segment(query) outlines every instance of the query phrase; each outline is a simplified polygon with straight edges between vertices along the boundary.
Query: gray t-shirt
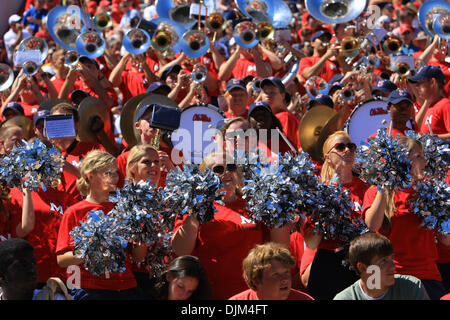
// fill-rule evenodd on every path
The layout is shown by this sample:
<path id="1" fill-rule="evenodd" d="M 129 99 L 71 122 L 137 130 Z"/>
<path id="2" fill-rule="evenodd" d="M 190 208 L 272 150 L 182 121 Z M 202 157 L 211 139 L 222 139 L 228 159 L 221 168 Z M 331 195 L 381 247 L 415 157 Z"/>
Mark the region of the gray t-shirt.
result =
<path id="1" fill-rule="evenodd" d="M 334 300 L 426 300 L 425 290 L 421 281 L 417 278 L 415 276 L 395 274 L 395 282 L 382 297 L 373 299 L 366 295 L 363 291 L 360 284 L 360 280 L 357 280 L 354 284 L 340 292 L 335 296 Z"/>

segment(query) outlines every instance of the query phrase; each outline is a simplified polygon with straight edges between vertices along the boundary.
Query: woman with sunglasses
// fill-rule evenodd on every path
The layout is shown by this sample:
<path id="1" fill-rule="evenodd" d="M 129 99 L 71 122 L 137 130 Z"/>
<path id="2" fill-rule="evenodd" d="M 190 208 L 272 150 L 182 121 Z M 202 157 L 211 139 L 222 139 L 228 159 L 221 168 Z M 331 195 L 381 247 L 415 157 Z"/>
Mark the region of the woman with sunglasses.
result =
<path id="1" fill-rule="evenodd" d="M 317 250 L 310 266 L 306 292 L 317 300 L 332 300 L 336 294 L 352 284 L 358 279 L 355 272 L 342 265 L 342 261 L 345 260 L 345 253 L 336 249 L 344 244 L 334 240 L 323 239 L 322 235 L 314 232 L 313 227 L 307 220 L 303 228 L 304 239 L 308 250 Z M 356 145 L 351 140 L 350 136 L 345 131 L 337 131 L 328 137 L 323 146 L 324 161 L 321 172 L 321 178 L 324 183 L 329 185 L 334 183 L 342 185 L 344 189 L 349 190 L 352 201 L 354 205 L 353 212 L 356 219 L 361 214 L 364 195 L 369 186 L 353 174 L 352 168 L 355 158 Z"/>
<path id="2" fill-rule="evenodd" d="M 118 300 L 141 299 L 142 297 L 132 272 L 132 266 L 128 258 L 125 265 L 125 272 L 116 272 L 110 273 L 109 277 L 100 277 L 89 272 L 84 267 L 84 260 L 76 257 L 73 252 L 74 248 L 73 240 L 70 234 L 74 227 L 79 226 L 81 221 L 85 221 L 88 213 L 93 210 L 101 210 L 105 215 L 114 207 L 114 203 L 108 201 L 109 194 L 115 192 L 119 178 L 115 157 L 108 153 L 95 149 L 84 158 L 81 169 L 81 176 L 77 181 L 77 187 L 81 194 L 87 198 L 67 209 L 61 221 L 56 248 L 57 262 L 62 269 L 71 266 L 80 266 L 80 289 L 75 288 L 70 292 L 76 300 Z M 141 261 L 145 258 L 146 248 L 139 246 L 132 246 L 131 253 L 134 261 Z"/>
<path id="3" fill-rule="evenodd" d="M 213 203 L 218 211 L 214 214 L 214 219 L 202 225 L 194 216 L 186 216 L 182 219 L 176 221 L 172 243 L 176 255 L 196 255 L 204 266 L 213 290 L 213 299 L 225 300 L 238 293 L 246 290 L 247 286 L 242 275 L 242 262 L 249 252 L 255 245 L 270 241 L 278 242 L 288 247 L 289 243 L 289 230 L 287 226 L 277 229 L 269 229 L 261 223 L 255 223 L 247 214 L 244 208 L 246 203 L 242 198 L 242 174 L 236 164 L 226 162 L 226 153 L 212 153 L 205 157 L 200 165 L 200 170 L 205 171 L 207 167 L 220 177 L 225 195 L 223 199 L 224 205 Z"/>
<path id="4" fill-rule="evenodd" d="M 372 186 L 367 192 L 364 198 L 363 216 L 368 227 L 374 232 L 378 232 L 386 236 L 392 243 L 395 249 L 395 255 L 396 273 L 412 275 L 421 280 L 431 300 L 439 300 L 445 293 L 445 289 L 442 283 L 442 278 L 436 264 L 438 258 L 437 241 L 448 247 L 450 243 L 450 235 L 442 236 L 421 226 L 421 219 L 414 213 L 414 209 L 408 203 L 414 195 L 414 188 L 393 191 L 389 190 L 380 191 L 376 186 Z M 422 144 L 417 140 L 407 137 L 402 137 L 397 141 L 407 148 L 407 154 L 411 164 L 410 174 L 415 182 L 425 178 L 424 172 L 426 161 Z"/>
<path id="5" fill-rule="evenodd" d="M 140 145 L 136 145 L 131 149 L 127 158 L 127 163 L 126 168 L 128 183 L 136 184 L 140 181 L 147 181 L 154 186 L 158 187 L 161 174 L 160 167 L 160 159 L 158 151 L 155 148 L 148 144 L 144 144 Z M 133 263 L 133 273 L 140 289 L 148 296 L 152 295 L 153 283 L 149 276 L 148 270 L 144 264 L 140 267 Z"/>

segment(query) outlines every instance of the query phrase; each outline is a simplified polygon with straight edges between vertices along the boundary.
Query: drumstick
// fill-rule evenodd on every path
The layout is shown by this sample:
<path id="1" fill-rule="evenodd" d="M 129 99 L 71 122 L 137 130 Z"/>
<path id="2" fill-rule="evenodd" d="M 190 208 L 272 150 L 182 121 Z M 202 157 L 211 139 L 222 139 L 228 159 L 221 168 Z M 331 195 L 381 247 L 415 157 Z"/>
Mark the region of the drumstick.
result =
<path id="1" fill-rule="evenodd" d="M 294 150 L 294 154 L 298 154 L 298 151 L 296 150 L 295 149 L 288 139 L 285 136 L 279 129 L 278 127 L 277 129 L 276 129 L 281 136 L 291 149 L 293 152 Z"/>
<path id="2" fill-rule="evenodd" d="M 426 123 L 428 126 L 430 134 L 433 135 L 433 131 L 431 127 L 431 123 L 430 119 L 426 119 Z"/>

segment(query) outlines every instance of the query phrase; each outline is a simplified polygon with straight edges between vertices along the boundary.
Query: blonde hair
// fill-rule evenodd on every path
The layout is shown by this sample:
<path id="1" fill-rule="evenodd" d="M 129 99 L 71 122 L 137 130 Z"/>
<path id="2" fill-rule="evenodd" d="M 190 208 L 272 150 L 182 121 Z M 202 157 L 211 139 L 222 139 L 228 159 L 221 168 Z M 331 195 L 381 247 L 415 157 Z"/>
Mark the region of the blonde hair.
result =
<path id="1" fill-rule="evenodd" d="M 143 144 L 145 145 L 137 145 L 135 146 L 131 149 L 127 159 L 126 172 L 127 177 L 128 179 L 133 181 L 134 183 L 135 176 L 134 172 L 138 162 L 139 162 L 141 158 L 145 156 L 149 151 L 155 151 L 159 158 L 159 156 L 158 151 L 152 146 L 148 144 Z"/>
<path id="2" fill-rule="evenodd" d="M 344 131 L 336 131 L 327 138 L 324 143 L 322 149 L 324 158 L 324 162 L 321 171 L 321 175 L 322 181 L 326 184 L 330 184 L 336 172 L 332 166 L 326 161 L 325 157 L 331 150 L 334 145 L 332 145 L 333 140 L 337 137 L 340 136 L 344 136 L 350 139 L 351 140 L 350 136 Z"/>
<path id="3" fill-rule="evenodd" d="M 268 242 L 268 243 L 256 245 L 249 253 L 243 261 L 243 277 L 248 286 L 255 291 L 256 287 L 255 283 L 260 283 L 262 280 L 264 271 L 270 269 L 272 260 L 277 260 L 286 268 L 292 268 L 296 263 L 295 259 L 287 248 L 278 243 L 272 242 Z"/>
<path id="4" fill-rule="evenodd" d="M 93 150 L 86 155 L 82 162 L 81 170 L 81 176 L 76 182 L 77 189 L 79 190 L 81 195 L 86 196 L 88 195 L 91 187 L 87 174 L 93 172 L 97 172 L 102 169 L 112 164 L 116 164 L 116 158 L 107 152 L 99 150 Z"/>
<path id="5" fill-rule="evenodd" d="M 203 159 L 199 166 L 199 169 L 201 173 L 205 172 L 207 168 L 212 169 L 212 167 L 216 162 L 217 159 L 223 159 L 223 160 L 222 164 L 231 163 L 233 158 L 232 155 L 222 152 L 213 152 L 204 157 Z M 239 180 L 238 186 L 237 184 L 236 189 L 236 195 L 241 196 L 243 195 L 242 189 L 243 185 L 243 175 L 242 171 L 238 165 L 236 172 Z"/>
<path id="6" fill-rule="evenodd" d="M 385 213 L 382 225 L 382 230 L 387 233 L 390 233 L 391 229 L 392 229 L 391 220 L 394 215 L 396 210 L 395 199 L 395 191 L 389 188 L 385 190 L 386 196 L 386 206 Z M 408 154 L 416 147 L 423 149 L 421 142 L 412 138 L 408 137 L 401 137 L 398 139 L 398 143 L 405 146 L 407 149 Z"/>

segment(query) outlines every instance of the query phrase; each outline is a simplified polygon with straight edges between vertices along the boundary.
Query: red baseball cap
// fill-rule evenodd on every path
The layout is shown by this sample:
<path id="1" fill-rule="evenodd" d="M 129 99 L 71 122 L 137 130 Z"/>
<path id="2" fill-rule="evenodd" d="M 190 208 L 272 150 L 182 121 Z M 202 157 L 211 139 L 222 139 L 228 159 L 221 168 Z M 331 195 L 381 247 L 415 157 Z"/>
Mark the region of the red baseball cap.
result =
<path id="1" fill-rule="evenodd" d="M 407 24 L 403 24 L 401 25 L 400 26 L 400 33 L 402 34 L 406 32 L 407 31 L 413 32 L 413 29 Z"/>

